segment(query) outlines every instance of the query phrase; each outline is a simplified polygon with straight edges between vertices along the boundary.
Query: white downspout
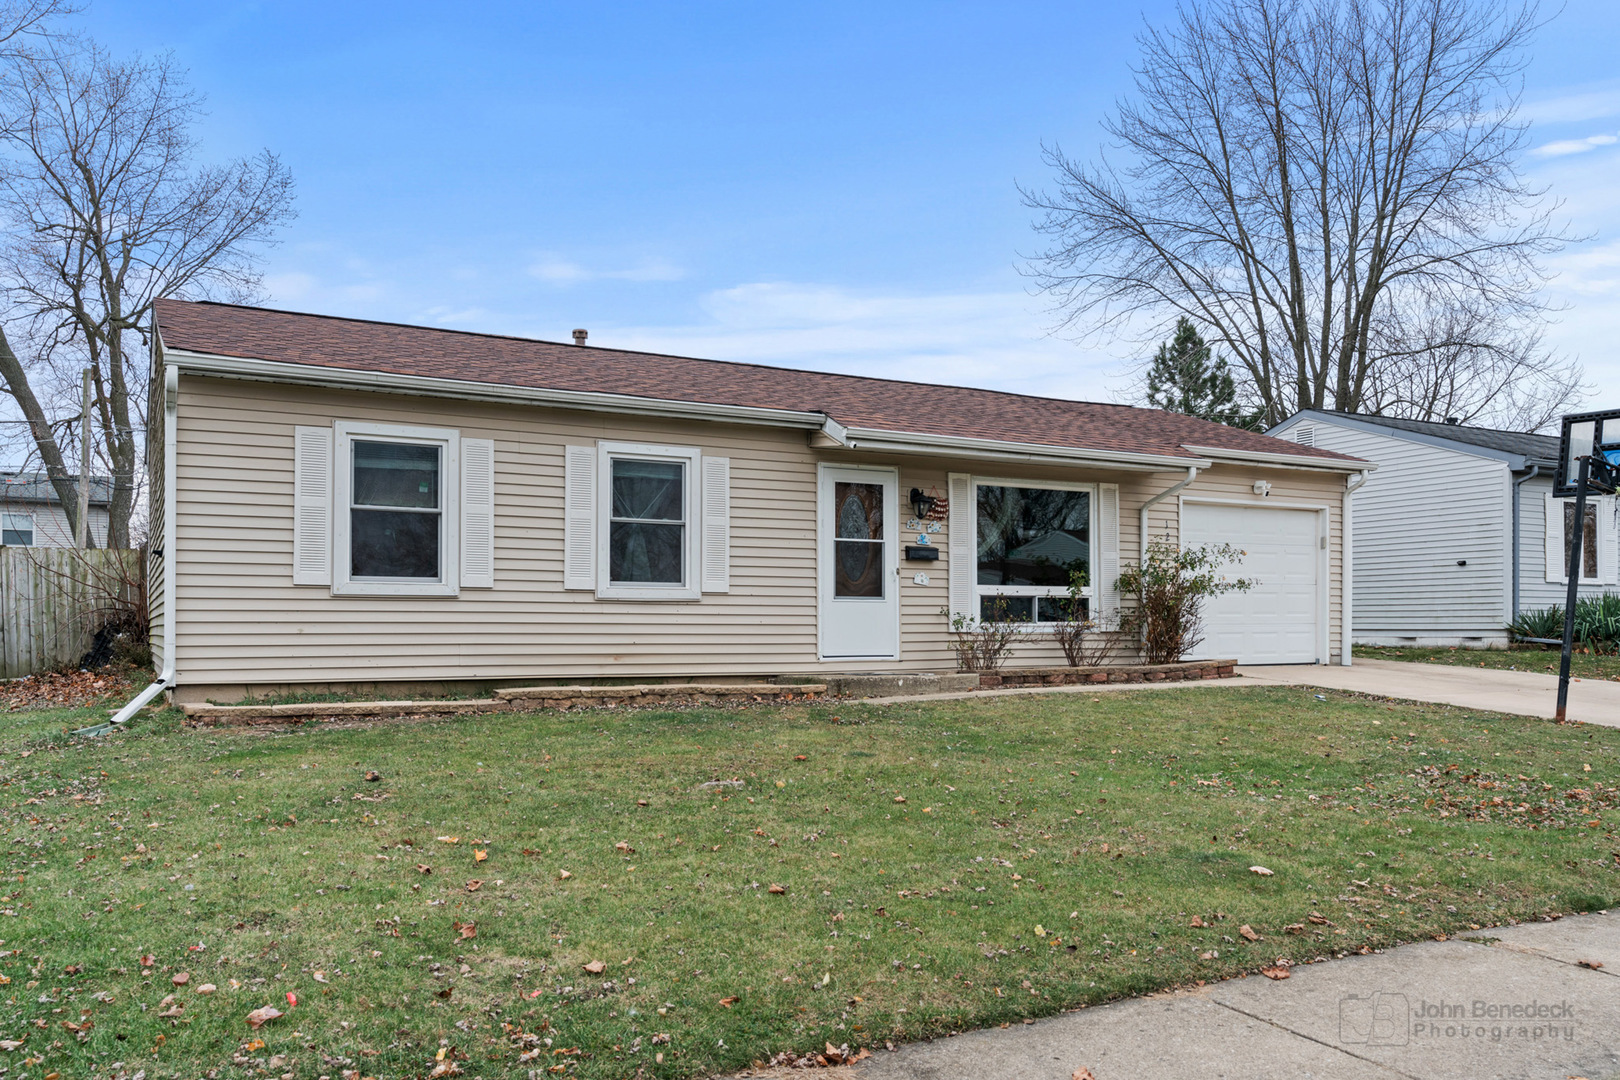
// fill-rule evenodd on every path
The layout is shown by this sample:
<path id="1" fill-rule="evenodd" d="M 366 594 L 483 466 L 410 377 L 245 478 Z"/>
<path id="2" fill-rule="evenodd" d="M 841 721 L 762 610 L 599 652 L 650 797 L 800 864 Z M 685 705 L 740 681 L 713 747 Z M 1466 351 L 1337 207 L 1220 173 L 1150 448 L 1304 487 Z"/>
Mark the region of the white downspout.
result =
<path id="1" fill-rule="evenodd" d="M 1354 492 L 1368 480 L 1369 472 L 1363 471 L 1358 474 L 1346 475 L 1346 489 L 1342 495 L 1341 606 L 1341 666 L 1352 667 L 1353 603 L 1353 520 L 1351 500 Z"/>
<path id="2" fill-rule="evenodd" d="M 1161 501 L 1183 490 L 1195 481 L 1198 473 L 1198 467 L 1190 466 L 1185 479 L 1147 500 L 1140 508 L 1139 527 L 1139 565 L 1145 565 L 1148 551 L 1148 516 L 1150 508 Z"/>
<path id="3" fill-rule="evenodd" d="M 78 730 L 73 734 L 88 736 L 104 734 L 122 727 L 144 706 L 174 684 L 176 667 L 177 584 L 176 580 L 177 516 L 176 482 L 177 478 L 176 446 L 177 442 L 178 368 L 167 364 L 164 369 L 164 471 L 163 507 L 164 624 L 163 628 L 164 664 L 155 681 L 143 690 L 106 723 Z"/>

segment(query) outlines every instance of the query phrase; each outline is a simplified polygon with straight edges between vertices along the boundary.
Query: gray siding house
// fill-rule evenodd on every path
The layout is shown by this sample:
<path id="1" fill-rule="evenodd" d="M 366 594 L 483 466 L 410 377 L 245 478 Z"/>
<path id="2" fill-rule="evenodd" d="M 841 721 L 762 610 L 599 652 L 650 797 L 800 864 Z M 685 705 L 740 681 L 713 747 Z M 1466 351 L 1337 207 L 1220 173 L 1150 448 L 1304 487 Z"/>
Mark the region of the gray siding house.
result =
<path id="1" fill-rule="evenodd" d="M 1551 495 L 1559 442 L 1554 436 L 1306 409 L 1268 432 L 1276 437 L 1377 462 L 1379 467 L 1355 493 L 1352 512 L 1352 641 L 1361 644 L 1497 647 L 1508 643 L 1507 625 L 1519 611 L 1563 604 L 1567 585 L 1567 536 L 1573 525 L 1573 501 Z M 1581 595 L 1620 591 L 1620 532 L 1615 497 L 1600 497 L 1588 507 Z"/>
<path id="2" fill-rule="evenodd" d="M 74 547 L 73 532 L 54 488 L 44 473 L 26 472 L 0 472 L 0 546 L 31 547 Z M 105 547 L 108 526 L 111 484 L 109 478 L 92 476 L 90 483 L 90 506 L 89 523 L 93 546 Z"/>

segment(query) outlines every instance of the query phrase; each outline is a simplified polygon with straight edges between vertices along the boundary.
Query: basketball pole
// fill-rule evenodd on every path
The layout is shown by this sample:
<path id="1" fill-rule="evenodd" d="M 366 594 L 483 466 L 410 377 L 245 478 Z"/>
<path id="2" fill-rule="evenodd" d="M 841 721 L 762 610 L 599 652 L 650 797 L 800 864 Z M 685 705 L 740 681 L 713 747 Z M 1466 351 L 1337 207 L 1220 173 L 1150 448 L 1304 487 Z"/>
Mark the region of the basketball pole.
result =
<path id="1" fill-rule="evenodd" d="M 1572 648 L 1581 569 L 1585 511 L 1588 489 L 1591 458 L 1583 455 L 1580 460 L 1575 502 L 1573 536 L 1570 548 L 1564 628 L 1555 720 L 1565 722 L 1569 686 Z"/>

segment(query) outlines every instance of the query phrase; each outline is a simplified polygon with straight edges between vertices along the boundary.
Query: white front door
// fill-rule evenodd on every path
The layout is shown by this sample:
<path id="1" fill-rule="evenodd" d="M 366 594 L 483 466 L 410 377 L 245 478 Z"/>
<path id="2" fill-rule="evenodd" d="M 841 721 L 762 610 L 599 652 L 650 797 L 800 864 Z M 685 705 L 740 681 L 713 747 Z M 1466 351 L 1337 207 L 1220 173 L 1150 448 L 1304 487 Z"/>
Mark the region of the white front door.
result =
<path id="1" fill-rule="evenodd" d="M 821 656 L 827 659 L 897 659 L 899 649 L 898 545 L 898 476 L 894 469 L 838 466 L 821 466 L 818 508 L 818 554 Z"/>
<path id="2" fill-rule="evenodd" d="M 1285 664 L 1327 662 L 1322 652 L 1322 570 L 1321 515 L 1316 510 L 1252 505 L 1205 504 L 1189 501 L 1183 505 L 1181 528 L 1183 545 L 1230 544 L 1246 553 L 1240 564 L 1227 570 L 1230 575 L 1254 580 L 1251 590 L 1229 593 L 1206 601 L 1202 619 L 1203 641 L 1194 648 L 1188 658 L 1231 659 L 1250 664 Z"/>

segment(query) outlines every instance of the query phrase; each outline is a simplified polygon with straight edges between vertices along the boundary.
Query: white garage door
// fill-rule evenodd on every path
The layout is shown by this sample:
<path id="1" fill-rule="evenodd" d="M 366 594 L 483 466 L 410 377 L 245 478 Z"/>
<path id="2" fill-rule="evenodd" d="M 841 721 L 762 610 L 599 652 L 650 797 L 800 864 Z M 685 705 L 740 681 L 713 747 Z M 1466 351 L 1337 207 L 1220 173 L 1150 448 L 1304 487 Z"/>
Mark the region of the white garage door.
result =
<path id="1" fill-rule="evenodd" d="M 1315 663 L 1319 658 L 1319 566 L 1318 515 L 1317 511 L 1251 506 L 1187 503 L 1183 506 L 1182 531 L 1184 545 L 1229 544 L 1247 553 L 1235 573 L 1258 582 L 1250 591 L 1229 593 L 1206 602 L 1204 613 L 1204 640 L 1192 653 L 1193 658 L 1234 658 L 1244 663 Z"/>

